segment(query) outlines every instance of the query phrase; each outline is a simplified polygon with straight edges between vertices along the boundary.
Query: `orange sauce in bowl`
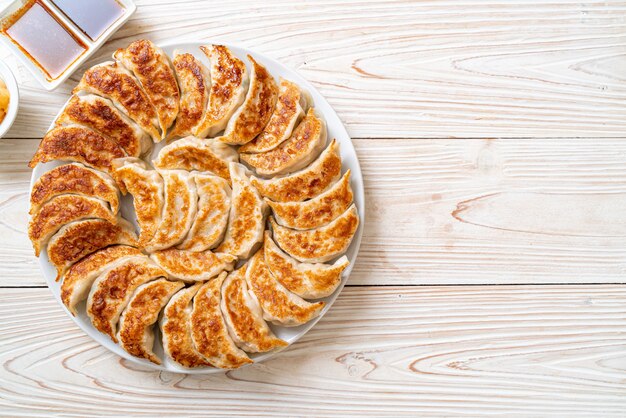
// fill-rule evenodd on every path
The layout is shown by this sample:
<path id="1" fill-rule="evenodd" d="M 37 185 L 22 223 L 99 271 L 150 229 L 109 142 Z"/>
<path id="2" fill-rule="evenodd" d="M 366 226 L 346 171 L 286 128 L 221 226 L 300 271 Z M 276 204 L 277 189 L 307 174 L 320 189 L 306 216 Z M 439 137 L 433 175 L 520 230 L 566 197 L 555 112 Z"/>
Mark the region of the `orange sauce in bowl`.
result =
<path id="1" fill-rule="evenodd" d="M 8 111 L 10 100 L 10 95 L 5 83 L 1 78 L 0 81 L 0 125 L 5 118 Z"/>

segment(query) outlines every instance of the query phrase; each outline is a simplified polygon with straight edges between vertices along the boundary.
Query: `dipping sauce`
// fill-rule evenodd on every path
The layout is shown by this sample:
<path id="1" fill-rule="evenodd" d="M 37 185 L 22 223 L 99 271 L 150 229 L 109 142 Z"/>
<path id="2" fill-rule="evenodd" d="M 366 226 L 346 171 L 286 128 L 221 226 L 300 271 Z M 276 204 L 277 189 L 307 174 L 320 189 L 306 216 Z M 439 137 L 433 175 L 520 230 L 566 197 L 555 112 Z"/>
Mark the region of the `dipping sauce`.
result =
<path id="1" fill-rule="evenodd" d="M 115 0 L 52 0 L 55 5 L 77 26 L 92 40 L 96 40 L 101 35 L 115 22 L 124 15 L 124 7 Z"/>
<path id="2" fill-rule="evenodd" d="M 10 99 L 10 95 L 5 83 L 1 78 L 0 81 L 0 124 L 6 116 L 8 110 Z"/>
<path id="3" fill-rule="evenodd" d="M 46 73 L 49 79 L 54 79 L 61 75 L 70 65 L 86 51 L 87 47 L 74 36 L 70 32 L 62 23 L 55 18 L 48 8 L 35 0 L 28 3 L 10 19 L 9 25 L 3 28 L 4 32 L 11 38 L 16 45 L 26 52 L 29 57 L 36 64 Z"/>

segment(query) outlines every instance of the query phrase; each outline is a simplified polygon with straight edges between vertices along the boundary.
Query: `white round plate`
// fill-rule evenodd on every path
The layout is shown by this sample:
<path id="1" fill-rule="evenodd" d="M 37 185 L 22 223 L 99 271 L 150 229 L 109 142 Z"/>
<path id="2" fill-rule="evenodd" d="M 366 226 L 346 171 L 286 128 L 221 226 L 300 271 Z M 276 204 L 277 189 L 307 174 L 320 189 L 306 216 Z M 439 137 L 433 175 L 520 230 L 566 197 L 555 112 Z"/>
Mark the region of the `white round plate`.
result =
<path id="1" fill-rule="evenodd" d="M 356 153 L 350 138 L 338 116 L 328 103 L 312 85 L 296 72 L 265 56 L 235 45 L 226 44 L 243 62 L 248 62 L 246 55 L 248 54 L 266 67 L 276 79 L 282 77 L 293 81 L 309 92 L 318 113 L 323 116 L 327 124 L 329 138 L 336 138 L 339 143 L 343 162 L 342 171 L 352 170 L 351 184 L 360 218 L 360 225 L 346 254 L 351 263 L 343 273 L 342 283 L 331 296 L 321 299 L 327 303 L 319 318 L 297 327 L 270 326 L 277 336 L 292 344 L 305 334 L 329 309 L 342 289 L 355 263 L 360 244 L 365 217 L 363 179 Z M 146 366 L 152 369 L 182 373 L 202 374 L 219 372 L 223 370 L 212 368 L 186 369 L 177 365 L 164 356 L 158 330 L 155 346 L 155 353 L 165 361 L 159 366 L 145 360 L 131 356 L 119 346 L 111 341 L 108 336 L 97 331 L 92 325 L 85 311 L 84 302 L 78 308 L 79 315 L 75 317 L 65 310 L 82 330 L 100 344 L 128 361 Z M 46 252 L 42 251 L 40 258 L 41 269 L 50 289 L 59 303 L 65 309 L 60 299 L 60 283 L 55 281 L 56 269 L 49 263 Z M 162 48 L 171 58 L 175 50 L 191 53 L 207 65 L 208 61 L 198 47 L 208 43 L 187 43 L 163 45 Z M 54 167 L 63 164 L 57 161 L 38 165 L 33 171 L 31 185 L 44 173 Z M 128 220 L 135 221 L 131 198 L 127 196 L 122 200 L 121 213 Z M 267 353 L 249 355 L 256 362 L 262 361 L 277 354 L 277 350 Z M 163 146 L 163 142 L 155 145 L 151 158 L 153 158 Z"/>
<path id="2" fill-rule="evenodd" d="M 9 67 L 4 62 L 0 61 L 0 77 L 6 85 L 10 96 L 9 106 L 5 117 L 0 124 L 0 138 L 2 138 L 11 127 L 16 117 L 19 105 L 19 92 L 17 83 L 13 74 Z"/>

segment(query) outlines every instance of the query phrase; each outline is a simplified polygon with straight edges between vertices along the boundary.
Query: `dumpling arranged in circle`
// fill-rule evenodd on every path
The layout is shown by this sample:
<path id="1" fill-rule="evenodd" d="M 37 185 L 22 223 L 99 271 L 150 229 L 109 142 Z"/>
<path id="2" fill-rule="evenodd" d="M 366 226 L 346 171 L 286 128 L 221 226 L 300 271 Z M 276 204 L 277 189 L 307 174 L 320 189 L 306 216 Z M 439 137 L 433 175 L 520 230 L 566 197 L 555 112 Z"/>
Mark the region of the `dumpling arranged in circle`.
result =
<path id="1" fill-rule="evenodd" d="M 155 110 L 160 131 L 160 139 L 165 138 L 168 128 L 172 125 L 178 114 L 180 96 L 179 89 L 175 74 L 167 56 L 162 49 L 156 46 L 150 40 L 138 40 L 131 43 L 128 47 L 117 50 L 112 57 L 134 75 Z"/>
<path id="2" fill-rule="evenodd" d="M 345 252 L 349 246 L 359 225 L 359 218 L 356 206 L 354 204 L 332 222 L 317 228 L 308 230 L 296 230 L 279 225 L 272 217 L 270 219 L 275 241 L 285 252 L 301 262 L 320 263 L 328 261 Z"/>
<path id="3" fill-rule="evenodd" d="M 113 53 L 114 60 L 88 68 L 28 165 L 55 162 L 32 184 L 29 235 L 37 256 L 45 251 L 44 260 L 57 270 L 62 302 L 72 315 L 84 310 L 94 329 L 107 336 L 133 357 L 169 367 L 235 369 L 253 362 L 256 354 L 277 351 L 289 344 L 285 327 L 300 327 L 320 316 L 327 304 L 320 300 L 338 291 L 350 263 L 345 254 L 360 224 L 350 180 L 351 170 L 343 170 L 338 141 L 332 139 L 327 145 L 327 127 L 310 95 L 294 82 L 281 78 L 279 84 L 259 59 L 240 57 L 224 45 L 200 46 L 206 57 L 196 56 L 188 50 L 176 50 L 172 60 L 150 40 L 137 40 Z M 158 152 L 150 153 L 154 143 L 166 138 L 169 143 L 157 146 Z M 156 341 L 157 324 L 162 338 Z"/>
<path id="4" fill-rule="evenodd" d="M 118 343 L 117 332 L 119 318 L 139 286 L 162 277 L 166 279 L 167 273 L 157 266 L 145 255 L 125 259 L 121 264 L 114 265 L 99 275 L 94 282 L 88 297 L 86 311 L 91 320 L 93 326 L 99 331 L 109 336 L 114 342 Z"/>
<path id="5" fill-rule="evenodd" d="M 118 159 L 113 162 L 114 168 L 114 177 L 121 189 L 123 194 L 131 193 L 133 199 L 133 203 L 136 216 L 140 229 L 139 242 L 142 247 L 148 244 L 153 238 L 156 233 L 161 221 L 164 203 L 164 183 L 160 174 L 154 170 L 151 170 L 144 161 L 136 158 L 129 157 L 129 158 Z"/>
<path id="6" fill-rule="evenodd" d="M 143 358 L 157 364 L 161 364 L 162 360 L 154 353 L 153 349 L 155 338 L 154 329 L 161 312 L 172 296 L 184 286 L 183 282 L 177 281 L 172 281 L 162 278 L 144 284 L 138 287 L 121 316 L 117 337 L 123 349 L 133 356 Z"/>
<path id="7" fill-rule="evenodd" d="M 239 153 L 260 153 L 269 151 L 275 148 L 290 137 L 294 128 L 304 116 L 308 106 L 309 98 L 307 94 L 301 90 L 298 85 L 288 80 L 281 79 L 277 102 L 273 112 L 267 124 L 261 133 L 251 141 L 243 145 L 239 149 Z"/>
<path id="8" fill-rule="evenodd" d="M 190 171 L 194 170 L 204 172 L 209 172 L 230 181 L 229 167 L 229 163 L 238 161 L 237 153 L 233 148 L 228 145 L 223 143 L 216 139 L 202 139 L 197 137 L 190 136 L 178 140 L 162 148 L 154 162 L 154 166 L 159 169 L 178 169 Z"/>
<path id="9" fill-rule="evenodd" d="M 229 144 L 238 145 L 247 143 L 254 139 L 264 129 L 270 118 L 276 103 L 278 92 L 278 88 L 274 79 L 264 66 L 260 64 L 252 57 L 248 54 L 248 58 L 252 64 L 252 70 L 249 88 L 243 103 L 233 114 L 225 128 L 221 141 Z"/>
<path id="10" fill-rule="evenodd" d="M 319 156 L 316 160 L 306 167 L 289 175 L 267 179 L 258 178 L 254 176 L 251 177 L 251 182 L 259 191 L 263 196 L 275 201 L 282 202 L 301 201 L 315 197 L 329 188 L 338 180 L 341 174 L 341 158 L 339 152 L 339 145 L 334 139 Z"/>
<path id="11" fill-rule="evenodd" d="M 169 138 L 175 138 L 184 137 L 192 135 L 201 121 L 208 102 L 211 79 L 208 68 L 190 53 L 184 53 L 180 51 L 175 51 L 172 63 L 179 84 L 180 94 L 179 112 L 172 130 L 169 134 Z"/>
<path id="12" fill-rule="evenodd" d="M 325 146 L 327 137 L 325 122 L 315 115 L 314 109 L 310 109 L 306 116 L 295 129 L 290 137 L 275 148 L 267 152 L 252 154 L 241 154 L 241 159 L 254 168 L 257 174 L 264 176 L 272 176 L 292 172 L 303 168 L 310 164 L 319 154 Z"/>
<path id="13" fill-rule="evenodd" d="M 225 272 L 216 278 L 205 283 L 194 297 L 191 318 L 191 329 L 192 339 L 197 350 L 204 360 L 213 366 L 228 369 L 237 368 L 253 362 L 245 352 L 238 348 L 230 336 L 220 306 L 222 295 L 222 285 L 226 276 Z"/>
<path id="14" fill-rule="evenodd" d="M 109 61 L 93 66 L 85 72 L 78 85 L 73 91 L 74 94 L 89 93 L 103 97 L 112 101 L 114 105 L 134 121 L 157 142 L 162 140 L 158 114 L 146 93 L 132 73 L 118 63 Z"/>
<path id="15" fill-rule="evenodd" d="M 111 245 L 121 244 L 133 246 L 137 246 L 137 237 L 132 226 L 129 222 L 122 218 L 118 218 L 116 225 L 104 219 L 87 219 L 67 224 L 62 227 L 50 240 L 47 248 L 48 260 L 57 269 L 57 279 L 58 281 L 72 264 L 93 252 Z"/>
<path id="16" fill-rule="evenodd" d="M 44 163 L 55 160 L 78 162 L 93 168 L 110 173 L 112 169 L 112 161 L 117 158 L 121 158 L 126 156 L 124 149 L 115 141 L 97 132 L 85 127 L 77 125 L 57 126 L 44 135 L 35 154 L 29 163 L 29 167 L 33 168 L 39 163 Z"/>
<path id="17" fill-rule="evenodd" d="M 115 141 L 125 152 L 129 156 L 138 157 L 147 153 L 152 148 L 152 139 L 132 120 L 116 108 L 110 100 L 91 94 L 84 95 L 73 95 L 55 122 L 55 126 L 81 125 Z"/>
<path id="18" fill-rule="evenodd" d="M 79 163 L 72 163 L 59 166 L 48 171 L 41 176 L 33 185 L 31 189 L 30 202 L 30 214 L 34 214 L 40 210 L 41 206 L 53 198 L 57 196 L 68 194 L 85 196 L 98 198 L 108 203 L 112 213 L 117 214 L 119 207 L 119 196 L 120 192 L 115 182 L 112 177 L 103 172 L 89 168 Z"/>
<path id="19" fill-rule="evenodd" d="M 259 250 L 249 261 L 246 273 L 246 280 L 249 289 L 256 297 L 264 313 L 264 319 L 283 326 L 295 326 L 303 324 L 318 316 L 325 305 L 325 302 L 308 302 L 285 288 L 273 275 L 266 264 L 263 250 Z"/>
<path id="20" fill-rule="evenodd" d="M 244 101 L 249 82 L 248 71 L 244 62 L 233 55 L 228 47 L 221 45 L 211 45 L 199 47 L 210 61 L 210 76 L 211 86 L 209 92 L 208 104 L 203 114 L 200 122 L 194 129 L 194 135 L 203 138 L 214 137 L 224 129 L 235 111 Z"/>
<path id="21" fill-rule="evenodd" d="M 247 171 L 243 165 L 236 163 L 230 163 L 230 171 L 232 182 L 232 191 L 231 208 L 228 225 L 224 239 L 216 251 L 228 253 L 240 258 L 248 258 L 253 251 L 259 246 L 262 241 L 268 207 L 256 189 L 252 185 L 248 177 Z"/>
<path id="22" fill-rule="evenodd" d="M 84 219 L 93 218 L 103 219 L 114 224 L 117 223 L 117 217 L 112 212 L 109 206 L 105 201 L 92 197 L 69 194 L 65 194 L 53 198 L 43 205 L 37 212 L 33 214 L 28 227 L 28 234 L 34 248 L 36 256 L 39 256 L 41 249 L 47 245 L 52 236 L 58 232 L 61 228 L 67 224 Z"/>

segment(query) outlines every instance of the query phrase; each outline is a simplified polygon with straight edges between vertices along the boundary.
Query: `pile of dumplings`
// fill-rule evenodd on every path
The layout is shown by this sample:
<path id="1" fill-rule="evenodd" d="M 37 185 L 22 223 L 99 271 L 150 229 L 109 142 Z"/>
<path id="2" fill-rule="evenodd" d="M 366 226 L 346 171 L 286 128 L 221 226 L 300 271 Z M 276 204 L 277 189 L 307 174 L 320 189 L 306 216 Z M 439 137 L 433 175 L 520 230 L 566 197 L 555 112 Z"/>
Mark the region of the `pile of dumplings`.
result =
<path id="1" fill-rule="evenodd" d="M 349 262 L 344 255 L 360 222 L 353 200 L 349 169 L 342 175 L 339 143 L 327 140 L 326 124 L 316 113 L 306 92 L 289 80 L 276 81 L 264 66 L 249 56 L 250 69 L 224 45 L 200 47 L 211 65 L 207 66 L 190 53 L 176 51 L 172 60 L 149 40 L 139 40 L 115 52 L 112 60 L 87 69 L 51 130 L 45 135 L 29 165 L 62 160 L 34 183 L 31 193 L 29 235 L 37 257 L 45 250 L 50 263 L 56 268 L 63 303 L 74 316 L 82 302 L 93 326 L 132 355 L 160 365 L 163 361 L 154 350 L 157 325 L 165 355 L 174 363 L 185 368 L 210 367 L 233 369 L 252 362 L 247 353 L 269 352 L 288 345 L 271 330 L 267 322 L 286 327 L 302 325 L 320 314 L 325 304 L 321 299 L 334 293 Z M 131 195 L 139 231 L 120 215 L 121 195 Z M 154 143 L 167 140 L 153 160 L 149 158 Z"/>

